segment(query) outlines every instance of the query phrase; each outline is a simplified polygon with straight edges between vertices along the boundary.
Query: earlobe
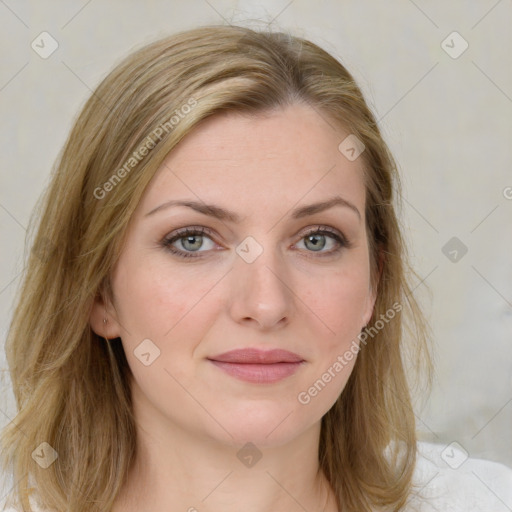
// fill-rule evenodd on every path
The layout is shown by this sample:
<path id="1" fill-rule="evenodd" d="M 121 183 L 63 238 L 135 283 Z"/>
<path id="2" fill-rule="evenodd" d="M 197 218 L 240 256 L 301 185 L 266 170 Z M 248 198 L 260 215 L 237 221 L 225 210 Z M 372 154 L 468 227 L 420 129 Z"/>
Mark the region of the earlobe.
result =
<path id="1" fill-rule="evenodd" d="M 92 329 L 97 335 L 107 339 L 112 339 L 120 336 L 120 331 L 119 326 L 113 314 L 109 314 L 102 296 L 98 294 L 93 303 L 89 318 L 89 322 Z"/>

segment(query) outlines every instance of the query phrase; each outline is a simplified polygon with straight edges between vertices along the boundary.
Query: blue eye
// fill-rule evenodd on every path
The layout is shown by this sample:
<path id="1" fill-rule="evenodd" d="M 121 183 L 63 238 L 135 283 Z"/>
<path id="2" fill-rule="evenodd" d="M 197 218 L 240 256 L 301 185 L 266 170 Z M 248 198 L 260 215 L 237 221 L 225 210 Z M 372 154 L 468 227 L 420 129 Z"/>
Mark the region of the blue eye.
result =
<path id="1" fill-rule="evenodd" d="M 200 258 L 200 254 L 193 253 L 209 252 L 199 250 L 204 247 L 204 239 L 208 240 L 213 243 L 212 239 L 210 238 L 211 232 L 208 228 L 187 227 L 177 231 L 164 239 L 161 245 L 172 253 L 183 258 Z M 300 240 L 305 242 L 306 249 L 311 248 L 306 252 L 317 253 L 319 257 L 330 256 L 339 252 L 344 248 L 348 248 L 352 245 L 341 233 L 326 226 L 317 227 L 302 236 Z M 334 245 L 334 248 L 328 251 L 322 251 L 326 246 L 329 238 Z M 181 249 L 174 246 L 178 241 Z"/>
<path id="2" fill-rule="evenodd" d="M 205 233 L 209 233 L 208 228 L 187 228 L 189 227 L 179 230 L 173 235 L 163 240 L 163 245 L 172 253 L 182 257 L 200 257 L 193 254 L 193 252 L 199 252 L 199 250 L 203 245 L 203 239 L 206 238 Z M 174 243 L 180 241 L 180 245 L 184 250 L 177 249 L 174 245 Z"/>
<path id="3" fill-rule="evenodd" d="M 312 252 L 316 252 L 322 255 L 331 255 L 348 246 L 348 242 L 345 238 L 329 228 L 318 229 L 318 228 L 303 236 L 302 240 L 306 241 L 304 246 L 312 248 Z M 330 239 L 334 244 L 335 248 L 328 251 L 320 252 L 326 245 L 326 239 Z"/>

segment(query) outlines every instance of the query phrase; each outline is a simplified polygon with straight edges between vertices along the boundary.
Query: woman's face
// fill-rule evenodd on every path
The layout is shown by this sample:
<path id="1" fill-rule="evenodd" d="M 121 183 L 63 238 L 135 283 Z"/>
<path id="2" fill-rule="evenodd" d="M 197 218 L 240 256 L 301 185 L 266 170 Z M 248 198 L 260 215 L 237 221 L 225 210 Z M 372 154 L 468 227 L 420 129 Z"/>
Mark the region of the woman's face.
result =
<path id="1" fill-rule="evenodd" d="M 135 412 L 146 430 L 174 428 L 222 442 L 243 444 L 249 440 L 262 447 L 287 442 L 319 422 L 341 393 L 356 361 L 342 356 L 348 351 L 357 353 L 357 335 L 371 317 L 375 297 L 370 289 L 369 257 L 365 226 L 365 193 L 361 158 L 351 161 L 337 148 L 349 132 L 337 131 L 309 106 L 295 105 L 269 114 L 252 116 L 229 114 L 211 117 L 180 142 L 155 175 L 132 218 L 126 242 L 112 278 L 115 311 L 110 309 L 107 336 L 120 336 L 134 377 L 132 387 Z M 103 315 L 99 308 L 91 319 L 98 333 Z M 318 206 L 337 198 L 341 200 L 325 209 Z M 242 353 L 223 356 L 234 349 Z"/>

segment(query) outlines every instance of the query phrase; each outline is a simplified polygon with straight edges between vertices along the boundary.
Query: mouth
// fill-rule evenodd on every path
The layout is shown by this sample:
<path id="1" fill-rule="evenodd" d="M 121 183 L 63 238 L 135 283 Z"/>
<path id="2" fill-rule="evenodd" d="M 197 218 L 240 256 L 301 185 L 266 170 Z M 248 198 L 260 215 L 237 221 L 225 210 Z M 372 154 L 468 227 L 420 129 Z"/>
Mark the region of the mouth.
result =
<path id="1" fill-rule="evenodd" d="M 211 363 L 229 375 L 243 381 L 262 384 L 276 382 L 284 379 L 294 374 L 300 367 L 305 362 L 303 358 L 296 354 L 288 351 L 278 349 L 265 351 L 256 349 L 243 349 L 230 351 L 213 357 L 207 358 Z"/>

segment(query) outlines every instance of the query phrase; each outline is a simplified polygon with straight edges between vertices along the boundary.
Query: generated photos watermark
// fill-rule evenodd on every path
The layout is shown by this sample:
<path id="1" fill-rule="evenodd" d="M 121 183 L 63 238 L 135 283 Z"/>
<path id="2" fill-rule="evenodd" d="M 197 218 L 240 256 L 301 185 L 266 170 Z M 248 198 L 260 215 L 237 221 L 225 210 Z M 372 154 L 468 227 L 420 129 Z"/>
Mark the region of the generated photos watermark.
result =
<path id="1" fill-rule="evenodd" d="M 93 194 L 96 199 L 101 200 L 135 167 L 143 160 L 162 138 L 164 134 L 168 134 L 197 104 L 196 98 L 190 98 L 187 102 L 174 111 L 173 115 L 165 122 L 161 124 L 156 128 L 145 138 L 143 142 L 132 154 L 126 161 L 123 166 L 113 173 L 111 177 L 101 186 L 95 188 Z"/>
<path id="2" fill-rule="evenodd" d="M 392 307 L 387 310 L 386 313 L 380 315 L 380 318 L 370 327 L 366 327 L 351 343 L 350 348 L 346 350 L 343 354 L 338 356 L 335 362 L 306 390 L 299 393 L 297 397 L 299 403 L 306 405 L 310 403 L 311 399 L 318 395 L 326 386 L 330 382 L 355 358 L 361 349 L 361 345 L 366 345 L 368 340 L 368 335 L 372 338 L 388 324 L 402 309 L 402 305 L 396 301 Z"/>

